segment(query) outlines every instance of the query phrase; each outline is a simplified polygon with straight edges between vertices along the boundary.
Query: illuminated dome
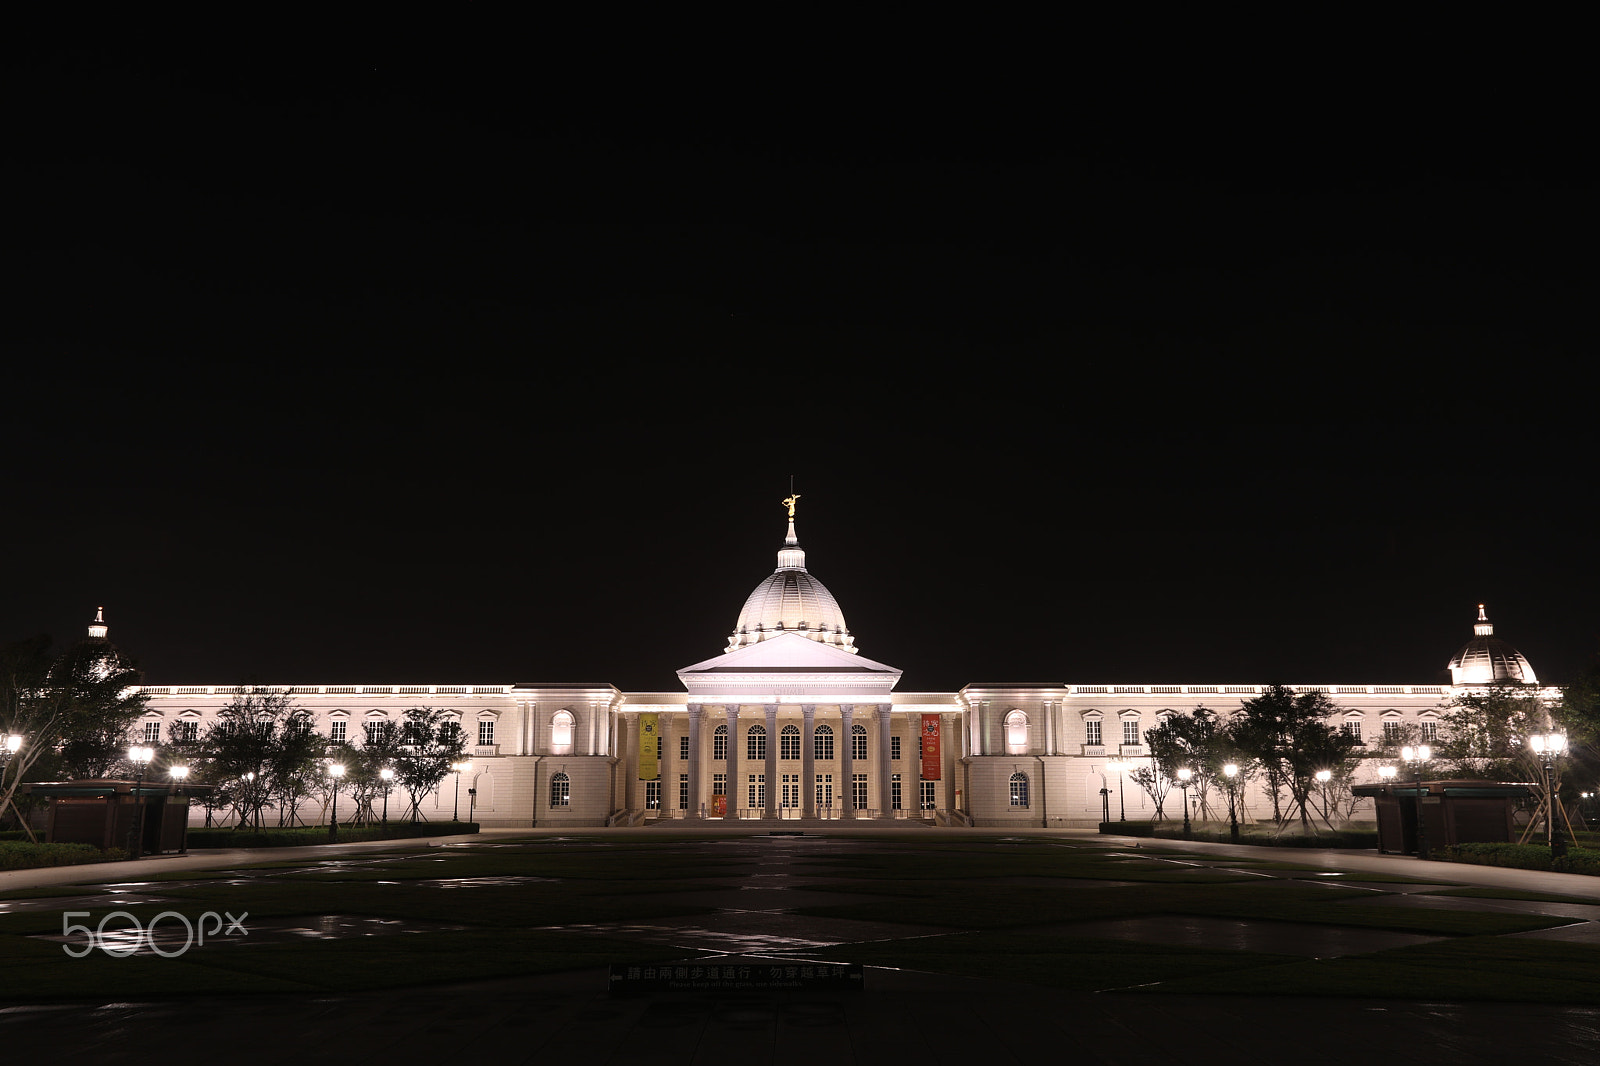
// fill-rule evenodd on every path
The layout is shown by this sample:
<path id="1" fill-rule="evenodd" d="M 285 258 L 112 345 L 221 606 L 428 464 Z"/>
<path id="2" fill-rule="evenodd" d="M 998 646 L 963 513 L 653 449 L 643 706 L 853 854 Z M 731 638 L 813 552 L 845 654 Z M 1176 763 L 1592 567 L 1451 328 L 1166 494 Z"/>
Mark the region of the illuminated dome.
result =
<path id="1" fill-rule="evenodd" d="M 1493 624 L 1487 620 L 1484 605 L 1480 604 L 1478 619 L 1474 626 L 1474 638 L 1462 647 L 1450 660 L 1449 665 L 1453 685 L 1484 685 L 1503 680 L 1537 684 L 1537 679 L 1531 666 L 1523 655 L 1505 641 L 1493 635 Z"/>
<path id="2" fill-rule="evenodd" d="M 792 515 L 784 547 L 779 551 L 777 570 L 756 587 L 745 603 L 725 651 L 729 652 L 786 633 L 796 633 L 851 653 L 858 653 L 837 602 L 823 584 L 806 571 L 804 551 L 798 548 Z"/>

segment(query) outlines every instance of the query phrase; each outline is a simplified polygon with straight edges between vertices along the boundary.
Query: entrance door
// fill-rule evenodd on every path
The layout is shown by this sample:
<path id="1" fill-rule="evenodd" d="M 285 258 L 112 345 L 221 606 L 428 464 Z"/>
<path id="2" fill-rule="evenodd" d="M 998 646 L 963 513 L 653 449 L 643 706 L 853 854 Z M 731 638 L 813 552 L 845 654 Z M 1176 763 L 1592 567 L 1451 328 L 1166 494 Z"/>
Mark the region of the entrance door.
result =
<path id="1" fill-rule="evenodd" d="M 800 788 L 800 774 L 782 774 L 781 779 L 781 807 L 791 809 L 801 807 Z"/>
<path id="2" fill-rule="evenodd" d="M 816 806 L 818 810 L 830 810 L 833 805 L 833 774 L 816 774 Z"/>

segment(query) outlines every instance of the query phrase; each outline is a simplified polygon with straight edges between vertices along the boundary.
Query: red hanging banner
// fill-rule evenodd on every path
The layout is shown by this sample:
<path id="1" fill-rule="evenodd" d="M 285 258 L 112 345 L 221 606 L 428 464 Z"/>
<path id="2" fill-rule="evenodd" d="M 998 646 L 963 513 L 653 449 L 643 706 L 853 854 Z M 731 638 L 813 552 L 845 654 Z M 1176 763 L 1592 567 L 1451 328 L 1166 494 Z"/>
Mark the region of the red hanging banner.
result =
<path id="1" fill-rule="evenodd" d="M 921 766 L 920 775 L 922 780 L 940 780 L 942 763 L 941 750 L 941 739 L 942 717 L 938 714 L 923 714 L 921 736 Z"/>

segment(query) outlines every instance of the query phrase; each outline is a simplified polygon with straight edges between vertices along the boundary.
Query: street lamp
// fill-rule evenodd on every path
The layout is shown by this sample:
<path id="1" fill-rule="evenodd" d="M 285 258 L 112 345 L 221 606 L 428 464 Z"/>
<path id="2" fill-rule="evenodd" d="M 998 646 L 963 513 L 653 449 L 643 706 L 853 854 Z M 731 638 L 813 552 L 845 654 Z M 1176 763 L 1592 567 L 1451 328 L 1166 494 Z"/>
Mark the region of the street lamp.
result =
<path id="1" fill-rule="evenodd" d="M 394 769 L 390 767 L 384 767 L 378 772 L 383 782 L 383 793 L 384 799 L 382 821 L 386 826 L 387 820 L 387 804 L 395 773 Z"/>
<path id="2" fill-rule="evenodd" d="M 1413 766 L 1416 780 L 1416 798 L 1415 803 L 1417 855 L 1419 859 L 1429 859 L 1423 812 L 1422 772 L 1424 763 L 1431 758 L 1431 748 L 1427 745 L 1420 745 L 1414 748 L 1410 746 L 1402 747 L 1402 759 Z"/>
<path id="3" fill-rule="evenodd" d="M 1227 780 L 1227 785 L 1229 801 L 1230 839 L 1233 844 L 1239 844 L 1239 827 L 1237 818 L 1235 798 L 1236 780 L 1239 770 L 1238 764 L 1228 763 L 1223 768 L 1223 772 Z"/>
<path id="4" fill-rule="evenodd" d="M 1186 767 L 1176 770 L 1183 796 L 1184 818 L 1183 834 L 1185 840 L 1191 839 L 1190 811 L 1187 796 L 1187 790 L 1192 774 L 1192 770 Z"/>
<path id="5" fill-rule="evenodd" d="M 337 805 L 339 784 L 345 772 L 344 764 L 332 763 L 328 765 L 327 770 L 333 781 L 333 788 L 332 809 L 330 821 L 329 842 L 333 843 L 337 841 Z"/>
<path id="6" fill-rule="evenodd" d="M 1119 821 L 1126 822 L 1125 806 L 1125 774 L 1128 768 L 1129 764 L 1121 760 L 1112 760 L 1107 763 L 1107 768 L 1116 770 L 1119 774 Z"/>
<path id="7" fill-rule="evenodd" d="M 1553 820 L 1555 796 L 1554 789 L 1554 759 L 1566 750 L 1567 740 L 1565 734 L 1557 733 L 1535 734 L 1529 737 L 1529 743 L 1532 750 L 1541 757 L 1543 768 L 1547 831 L 1547 847 L 1553 847 Z"/>
<path id="8" fill-rule="evenodd" d="M 129 829 L 130 858 L 142 857 L 144 840 L 143 809 L 139 796 L 146 768 L 155 755 L 152 747 L 135 745 L 128 750 L 128 758 L 136 765 L 136 782 L 132 797 L 134 808 L 133 823 Z"/>
<path id="9" fill-rule="evenodd" d="M 472 768 L 471 760 L 464 760 L 451 765 L 451 769 L 456 773 L 454 809 L 453 814 L 453 821 L 459 822 L 459 790 L 461 775 L 465 772 L 470 772 Z"/>
<path id="10" fill-rule="evenodd" d="M 1328 786 L 1332 776 L 1331 770 L 1326 769 L 1315 772 L 1314 777 L 1322 793 L 1323 803 L 1323 813 L 1324 821 L 1332 828 L 1329 820 L 1328 801 Z"/>

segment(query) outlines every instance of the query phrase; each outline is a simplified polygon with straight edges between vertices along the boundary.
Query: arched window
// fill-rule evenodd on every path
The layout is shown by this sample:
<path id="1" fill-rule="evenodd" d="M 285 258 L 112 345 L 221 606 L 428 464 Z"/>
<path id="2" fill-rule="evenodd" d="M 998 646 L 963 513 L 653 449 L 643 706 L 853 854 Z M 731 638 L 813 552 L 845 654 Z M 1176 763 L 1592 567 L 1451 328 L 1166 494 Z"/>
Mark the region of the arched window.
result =
<path id="1" fill-rule="evenodd" d="M 712 759 L 717 760 L 726 760 L 728 749 L 728 727 L 724 724 L 716 727 L 713 737 L 713 752 Z"/>
<path id="2" fill-rule="evenodd" d="M 570 780 L 566 772 L 558 772 L 551 778 L 550 791 L 550 807 L 570 807 Z"/>
<path id="3" fill-rule="evenodd" d="M 1007 754 L 1016 755 L 1026 754 L 1028 747 L 1028 719 L 1025 713 L 1020 710 L 1013 710 L 1005 716 L 1005 726 Z"/>
<path id="4" fill-rule="evenodd" d="M 1026 773 L 1016 772 L 1010 775 L 1009 782 L 1010 806 L 1014 808 L 1027 808 L 1029 804 L 1029 782 Z"/>
<path id="5" fill-rule="evenodd" d="M 570 711 L 560 710 L 553 715 L 551 721 L 551 745 L 552 753 L 560 755 L 572 754 L 574 717 Z"/>
<path id="6" fill-rule="evenodd" d="M 791 723 L 784 726 L 780 734 L 780 758 L 787 760 L 797 760 L 801 758 L 801 750 L 800 729 Z"/>
<path id="7" fill-rule="evenodd" d="M 851 732 L 852 760 L 867 760 L 867 728 L 861 724 L 853 724 Z"/>
<path id="8" fill-rule="evenodd" d="M 764 726 L 757 724 L 751 726 L 747 732 L 747 758 L 751 760 L 762 760 L 766 759 L 767 737 Z"/>
<path id="9" fill-rule="evenodd" d="M 834 734 L 830 726 L 824 724 L 816 726 L 813 733 L 814 747 L 813 758 L 819 760 L 832 760 L 834 756 Z"/>

